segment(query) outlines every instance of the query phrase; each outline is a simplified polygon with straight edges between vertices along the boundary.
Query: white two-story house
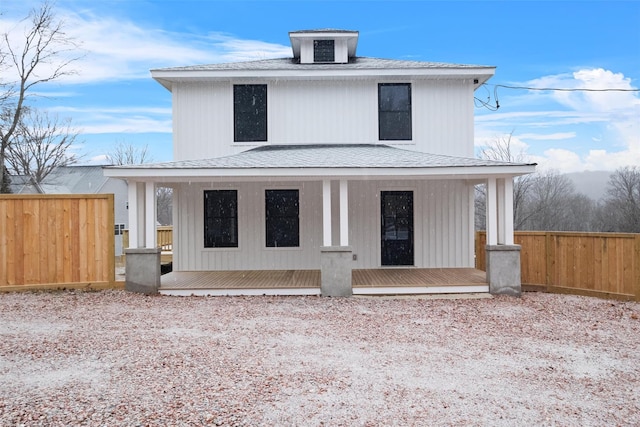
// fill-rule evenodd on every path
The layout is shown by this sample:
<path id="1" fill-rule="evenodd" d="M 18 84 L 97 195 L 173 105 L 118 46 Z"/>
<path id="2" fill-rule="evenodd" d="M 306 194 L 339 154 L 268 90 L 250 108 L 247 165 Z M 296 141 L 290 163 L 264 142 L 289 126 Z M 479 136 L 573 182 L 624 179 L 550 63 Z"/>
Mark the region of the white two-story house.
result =
<path id="1" fill-rule="evenodd" d="M 533 172 L 535 165 L 474 159 L 474 91 L 494 75 L 495 67 L 357 57 L 358 32 L 344 30 L 291 31 L 292 58 L 154 69 L 151 76 L 172 93 L 174 162 L 105 168 L 105 175 L 129 180 L 130 248 L 128 253 L 127 282 L 130 289 L 171 294 L 305 294 L 348 295 L 352 293 L 489 292 L 519 293 L 519 248 L 513 245 L 512 177 Z M 172 186 L 174 197 L 174 272 L 160 278 L 155 269 L 155 186 Z M 487 183 L 487 216 L 489 275 L 474 270 L 474 185 Z"/>

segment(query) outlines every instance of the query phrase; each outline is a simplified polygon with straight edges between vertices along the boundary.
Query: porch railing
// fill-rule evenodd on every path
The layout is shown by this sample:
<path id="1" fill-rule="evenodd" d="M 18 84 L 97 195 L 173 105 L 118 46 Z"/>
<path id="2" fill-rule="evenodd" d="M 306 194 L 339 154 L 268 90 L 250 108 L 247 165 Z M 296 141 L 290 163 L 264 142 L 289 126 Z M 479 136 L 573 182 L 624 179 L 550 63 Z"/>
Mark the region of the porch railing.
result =
<path id="1" fill-rule="evenodd" d="M 173 226 L 157 226 L 157 235 L 156 239 L 158 248 L 159 246 L 163 251 L 168 252 L 172 251 L 173 230 Z M 123 248 L 129 248 L 129 230 L 124 230 L 123 235 Z"/>

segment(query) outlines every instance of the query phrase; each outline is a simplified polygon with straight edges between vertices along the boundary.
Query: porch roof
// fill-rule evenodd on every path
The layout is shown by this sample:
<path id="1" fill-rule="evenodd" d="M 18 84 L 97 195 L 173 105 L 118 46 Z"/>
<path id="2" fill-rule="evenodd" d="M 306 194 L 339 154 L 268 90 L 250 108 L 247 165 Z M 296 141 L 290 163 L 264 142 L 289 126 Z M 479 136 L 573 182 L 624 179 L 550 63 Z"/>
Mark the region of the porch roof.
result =
<path id="1" fill-rule="evenodd" d="M 104 172 L 106 176 L 132 179 L 149 180 L 179 178 L 192 180 L 205 179 L 209 180 L 213 177 L 232 177 L 236 178 L 259 177 L 371 177 L 375 176 L 390 177 L 447 176 L 451 178 L 460 177 L 468 178 L 492 176 L 515 176 L 534 172 L 535 163 L 515 163 L 472 158 L 441 155 L 412 151 L 384 145 L 368 144 L 327 144 L 325 145 L 278 145 L 262 146 L 226 157 L 133 165 L 111 166 L 105 168 Z"/>

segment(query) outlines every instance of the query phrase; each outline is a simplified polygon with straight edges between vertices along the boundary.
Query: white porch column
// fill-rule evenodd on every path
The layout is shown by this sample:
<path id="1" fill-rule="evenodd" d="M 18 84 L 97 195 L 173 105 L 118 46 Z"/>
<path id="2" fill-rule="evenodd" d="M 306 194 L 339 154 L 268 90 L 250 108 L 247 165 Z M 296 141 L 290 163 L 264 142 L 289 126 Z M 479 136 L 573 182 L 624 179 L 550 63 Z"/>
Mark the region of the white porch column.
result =
<path id="1" fill-rule="evenodd" d="M 156 227 L 156 198 L 155 183 L 151 182 L 147 182 L 145 185 L 145 247 L 150 249 L 152 248 L 156 248 L 157 244 Z"/>
<path id="2" fill-rule="evenodd" d="M 323 179 L 323 245 L 320 249 L 321 291 L 322 296 L 341 297 L 352 295 L 352 248 L 348 246 L 348 203 L 347 180 L 340 180 L 339 216 L 340 220 L 339 226 L 340 246 L 333 246 L 332 231 L 332 202 L 331 179 Z"/>
<path id="3" fill-rule="evenodd" d="M 128 184 L 128 211 L 129 233 L 129 248 L 138 248 L 138 232 L 139 228 L 138 221 L 138 207 L 137 182 L 129 181 Z"/>
<path id="4" fill-rule="evenodd" d="M 323 182 L 323 246 L 328 247 L 332 245 L 332 232 L 331 209 L 331 181 L 326 179 Z"/>
<path id="5" fill-rule="evenodd" d="M 497 202 L 496 198 L 497 194 L 497 189 L 496 178 L 487 178 L 486 199 L 486 223 L 487 245 L 496 245 L 498 240 L 497 227 Z"/>
<path id="6" fill-rule="evenodd" d="M 340 180 L 340 246 L 349 246 L 349 229 L 348 206 L 348 182 L 345 180 Z"/>
<path id="7" fill-rule="evenodd" d="M 161 281 L 161 249 L 156 247 L 156 205 L 155 184 L 129 181 L 128 186 L 129 210 L 129 248 L 125 249 L 126 261 L 126 270 L 125 290 L 135 292 L 150 294 L 157 294 Z"/>
<path id="8" fill-rule="evenodd" d="M 504 218 L 503 222 L 504 226 L 504 234 L 505 238 L 504 243 L 506 245 L 514 245 L 514 233 L 513 210 L 513 178 L 504 178 L 504 198 L 503 196 L 504 203 Z"/>
<path id="9" fill-rule="evenodd" d="M 496 192 L 497 214 L 497 244 L 505 244 L 505 231 L 504 227 L 505 209 L 505 197 L 504 199 L 505 192 L 504 183 L 504 179 L 501 178 L 496 180 Z"/>
<path id="10" fill-rule="evenodd" d="M 507 178 L 488 178 L 487 183 L 486 208 L 487 220 L 486 270 L 490 293 L 517 296 L 521 296 L 520 245 L 513 245 L 513 188 L 512 177 Z"/>

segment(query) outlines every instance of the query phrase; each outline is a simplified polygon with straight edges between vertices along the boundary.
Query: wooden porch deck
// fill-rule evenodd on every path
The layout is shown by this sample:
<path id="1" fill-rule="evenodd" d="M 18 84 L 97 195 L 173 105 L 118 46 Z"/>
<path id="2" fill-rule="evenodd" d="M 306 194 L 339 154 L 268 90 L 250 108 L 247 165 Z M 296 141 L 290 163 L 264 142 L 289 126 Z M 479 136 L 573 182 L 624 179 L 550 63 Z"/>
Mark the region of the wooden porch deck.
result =
<path id="1" fill-rule="evenodd" d="M 161 294 L 179 295 L 319 295 L 321 283 L 320 270 L 252 270 L 248 271 L 218 271 L 172 272 L 162 276 L 160 290 Z M 416 268 L 390 268 L 388 269 L 357 269 L 352 271 L 353 290 L 354 294 L 370 295 L 375 294 L 407 294 L 488 292 L 485 272 L 471 268 L 424 269 Z"/>

